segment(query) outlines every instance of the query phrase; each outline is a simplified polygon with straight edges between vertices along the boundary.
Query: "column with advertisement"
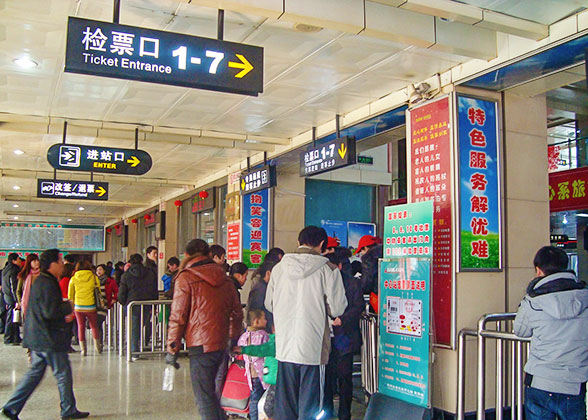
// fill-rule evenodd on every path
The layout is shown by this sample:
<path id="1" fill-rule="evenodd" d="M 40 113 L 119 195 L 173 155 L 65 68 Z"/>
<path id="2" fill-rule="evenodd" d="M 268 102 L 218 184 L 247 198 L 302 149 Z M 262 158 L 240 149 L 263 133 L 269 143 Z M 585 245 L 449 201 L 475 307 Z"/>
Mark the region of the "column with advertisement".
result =
<path id="1" fill-rule="evenodd" d="M 265 256 L 269 250 L 270 242 L 270 189 L 265 189 L 260 191 L 242 196 L 242 261 L 250 268 L 257 268 L 263 261 Z"/>
<path id="2" fill-rule="evenodd" d="M 384 223 L 384 259 L 380 260 L 379 299 L 379 336 L 379 392 L 399 400 L 430 409 L 431 403 L 430 383 L 431 277 L 433 246 L 433 201 L 425 201 L 417 203 L 386 207 Z"/>
<path id="3" fill-rule="evenodd" d="M 407 129 L 409 192 L 409 203 L 416 203 L 426 201 L 433 201 L 433 234 L 435 238 L 433 245 L 433 263 L 432 284 L 433 316 L 435 327 L 434 343 L 452 347 L 454 342 L 453 289 L 454 272 L 453 267 L 453 202 L 452 169 L 453 165 L 451 135 L 451 99 L 447 96 L 423 104 L 408 110 Z"/>

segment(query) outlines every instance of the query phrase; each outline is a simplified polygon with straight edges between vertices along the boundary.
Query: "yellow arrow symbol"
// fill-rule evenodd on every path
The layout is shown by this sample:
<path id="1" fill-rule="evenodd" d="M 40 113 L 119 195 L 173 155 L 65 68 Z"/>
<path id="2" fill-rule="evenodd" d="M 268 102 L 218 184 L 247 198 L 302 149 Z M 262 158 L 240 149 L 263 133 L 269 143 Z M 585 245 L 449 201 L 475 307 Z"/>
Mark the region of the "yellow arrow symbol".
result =
<path id="1" fill-rule="evenodd" d="M 96 191 L 97 192 L 99 197 L 102 197 L 107 191 L 101 186 L 97 188 Z"/>
<path id="2" fill-rule="evenodd" d="M 242 78 L 247 74 L 254 68 L 250 63 L 244 56 L 240 54 L 236 54 L 236 57 L 242 62 L 229 62 L 228 65 L 229 67 L 234 68 L 242 69 L 242 71 L 236 74 L 235 77 L 238 78 Z"/>
<path id="3" fill-rule="evenodd" d="M 241 189 L 244 190 L 246 185 L 245 180 L 242 180 L 241 183 Z"/>
<path id="4" fill-rule="evenodd" d="M 338 150 L 338 152 L 341 158 L 344 159 L 346 155 L 347 151 L 347 149 L 344 143 L 343 142 Z"/>
<path id="5" fill-rule="evenodd" d="M 131 167 L 136 167 L 140 162 L 140 161 L 137 157 L 133 156 L 131 156 L 131 158 L 127 160 L 127 163 L 131 164 Z"/>

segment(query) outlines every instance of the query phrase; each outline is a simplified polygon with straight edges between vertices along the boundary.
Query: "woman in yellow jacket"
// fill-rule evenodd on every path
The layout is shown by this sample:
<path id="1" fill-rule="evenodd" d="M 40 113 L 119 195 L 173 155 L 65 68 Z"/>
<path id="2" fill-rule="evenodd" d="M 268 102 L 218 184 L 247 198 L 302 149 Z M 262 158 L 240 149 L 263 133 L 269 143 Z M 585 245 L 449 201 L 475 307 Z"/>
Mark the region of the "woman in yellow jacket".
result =
<path id="1" fill-rule="evenodd" d="M 93 334 L 95 348 L 98 354 L 102 352 L 102 342 L 97 323 L 97 312 L 94 289 L 101 287 L 98 278 L 94 273 L 91 261 L 82 260 L 76 264 L 76 271 L 70 281 L 68 291 L 68 299 L 74 302 L 74 313 L 77 320 L 78 330 L 78 335 L 82 356 L 86 356 L 87 352 L 87 347 L 85 337 L 85 327 L 87 319 Z"/>

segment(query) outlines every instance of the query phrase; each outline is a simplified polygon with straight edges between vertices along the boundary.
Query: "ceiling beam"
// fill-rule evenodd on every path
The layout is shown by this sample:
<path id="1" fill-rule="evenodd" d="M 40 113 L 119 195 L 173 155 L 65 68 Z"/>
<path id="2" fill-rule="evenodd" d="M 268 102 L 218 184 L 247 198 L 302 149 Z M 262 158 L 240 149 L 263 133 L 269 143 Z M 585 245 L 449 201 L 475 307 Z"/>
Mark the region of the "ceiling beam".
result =
<path id="1" fill-rule="evenodd" d="M 166 188 L 180 188 L 184 187 L 193 188 L 195 184 L 195 181 L 179 180 L 171 180 L 159 178 L 148 178 L 119 175 L 104 175 L 94 173 L 94 181 L 103 181 L 108 182 L 114 185 L 139 186 Z M 32 179 L 37 179 L 41 178 L 48 179 L 52 179 L 54 175 L 53 171 L 47 171 L 24 169 L 0 169 L 0 177 Z M 69 172 L 60 170 L 58 173 L 60 179 L 69 180 L 78 180 L 82 177 L 89 177 L 89 173 Z"/>
<path id="2" fill-rule="evenodd" d="M 105 201 L 89 200 L 85 201 L 81 200 L 77 201 L 68 199 L 42 198 L 34 196 L 5 195 L 0 198 L 4 201 L 17 202 L 35 202 L 51 204 L 52 203 L 61 204 L 78 205 L 82 203 L 87 203 L 86 205 L 102 207 L 122 207 L 126 208 L 131 207 L 143 207 L 146 203 L 117 201 Z"/>
<path id="3" fill-rule="evenodd" d="M 33 216 L 42 218 L 47 217 L 62 217 L 90 219 L 111 219 L 117 216 L 114 214 L 104 214 L 90 213 L 76 212 L 78 213 L 70 212 L 50 212 L 40 210 L 36 211 L 4 211 L 4 214 L 8 216 Z"/>

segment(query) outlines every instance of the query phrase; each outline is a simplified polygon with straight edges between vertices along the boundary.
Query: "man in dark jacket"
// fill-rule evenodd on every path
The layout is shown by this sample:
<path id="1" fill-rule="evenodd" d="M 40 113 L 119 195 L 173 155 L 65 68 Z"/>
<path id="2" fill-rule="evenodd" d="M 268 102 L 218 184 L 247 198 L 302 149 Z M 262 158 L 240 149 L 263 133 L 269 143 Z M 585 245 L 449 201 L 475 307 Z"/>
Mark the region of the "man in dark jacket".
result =
<path id="1" fill-rule="evenodd" d="M 14 311 L 18 308 L 18 303 L 16 293 L 18 282 L 17 276 L 20 271 L 20 259 L 17 253 L 11 253 L 8 257 L 8 264 L 2 271 L 2 291 L 6 308 L 4 336 L 4 344 L 9 344 L 18 345 L 21 343 L 20 332 L 20 328 L 19 324 L 13 322 Z"/>
<path id="2" fill-rule="evenodd" d="M 154 246 L 149 246 L 146 250 L 145 267 L 153 271 L 157 279 L 158 275 L 158 248 Z"/>
<path id="3" fill-rule="evenodd" d="M 225 415 L 215 394 L 215 380 L 230 338 L 237 339 L 242 331 L 243 312 L 235 289 L 221 266 L 213 262 L 209 257 L 209 248 L 206 242 L 200 239 L 194 239 L 187 244 L 184 261 L 176 278 L 168 334 L 168 343 L 166 363 L 175 365 L 182 338 L 185 339 L 190 359 L 190 370 L 194 395 L 202 419 L 211 420 L 225 419 Z"/>
<path id="4" fill-rule="evenodd" d="M 323 405 L 327 414 L 326 418 L 330 418 L 334 411 L 333 398 L 336 389 L 338 389 L 339 399 L 339 406 L 338 419 L 343 420 L 351 420 L 351 407 L 353 392 L 352 376 L 353 372 L 353 355 L 360 353 L 362 342 L 359 321 L 365 307 L 359 280 L 350 275 L 349 250 L 341 247 L 335 247 L 333 253 L 326 255 L 330 262 L 340 269 L 348 305 L 344 313 L 332 321 L 333 333 L 331 340 L 331 348 L 329 360 L 325 374 L 325 397 Z"/>
<path id="5" fill-rule="evenodd" d="M 158 300 L 157 279 L 157 274 L 152 270 L 142 265 L 143 260 L 141 254 L 133 254 L 129 261 L 131 265 L 127 271 L 122 276 L 118 296 L 118 301 L 126 307 L 130 302 L 139 301 Z M 146 326 L 145 335 L 145 342 L 148 343 L 151 336 L 151 306 L 143 306 L 143 325 L 141 325 L 141 306 L 134 306 L 132 312 L 131 329 L 131 352 L 135 353 L 139 351 L 140 329 Z M 134 361 L 138 359 L 137 354 L 131 358 Z"/>
<path id="6" fill-rule="evenodd" d="M 358 246 L 355 253 L 360 255 L 362 264 L 361 274 L 361 280 L 362 290 L 364 294 L 368 294 L 372 292 L 378 295 L 378 269 L 379 259 L 383 257 L 383 251 L 382 240 L 375 236 L 369 235 L 365 235 L 360 238 Z"/>
<path id="7" fill-rule="evenodd" d="M 272 269 L 278 263 L 274 260 L 270 259 L 268 262 L 267 258 L 258 270 L 258 277 L 256 277 L 255 282 L 252 287 L 249 294 L 247 307 L 247 311 L 254 309 L 259 309 L 264 311 L 267 320 L 266 331 L 271 334 L 273 331 L 273 314 L 266 309 L 265 304 L 265 300 L 267 289 L 267 285 L 270 279 Z"/>
<path id="8" fill-rule="evenodd" d="M 71 317 L 73 310 L 73 303 L 69 301 L 63 301 L 58 279 L 63 269 L 63 262 L 58 249 L 51 249 L 42 253 L 40 257 L 40 265 L 41 273 L 33 283 L 31 287 L 25 325 L 25 330 L 23 346 L 31 350 L 31 367 L 19 384 L 12 396 L 2 409 L 2 416 L 11 419 L 17 419 L 26 402 L 40 383 L 48 366 L 50 366 L 57 381 L 60 396 L 61 408 L 61 419 L 79 419 L 88 417 L 90 413 L 77 411 L 73 389 L 73 383 L 71 367 L 68 356 L 70 328 L 66 322 L 66 317 Z"/>

